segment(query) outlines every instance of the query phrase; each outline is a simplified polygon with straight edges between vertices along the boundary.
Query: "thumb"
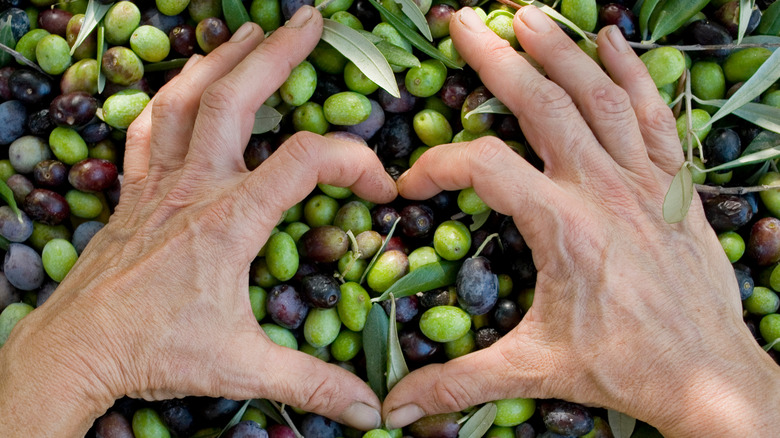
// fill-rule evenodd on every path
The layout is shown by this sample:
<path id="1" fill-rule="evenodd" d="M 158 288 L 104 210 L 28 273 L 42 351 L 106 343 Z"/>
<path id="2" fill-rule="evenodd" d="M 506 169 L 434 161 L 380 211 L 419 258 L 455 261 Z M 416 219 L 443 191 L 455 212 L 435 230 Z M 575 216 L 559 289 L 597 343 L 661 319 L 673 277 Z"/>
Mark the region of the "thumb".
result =
<path id="1" fill-rule="evenodd" d="M 232 376 L 224 376 L 231 380 L 224 383 L 224 388 L 232 392 L 229 397 L 235 399 L 266 398 L 328 417 L 338 422 L 362 430 L 374 429 L 381 426 L 380 403 L 373 391 L 357 376 L 336 365 L 328 363 L 309 355 L 274 343 L 258 331 L 251 340 L 244 340 L 241 346 L 228 349 L 233 365 Z"/>
<path id="2" fill-rule="evenodd" d="M 414 371 L 397 383 L 384 401 L 383 412 L 386 428 L 393 429 L 403 427 L 425 416 L 459 411 L 484 402 L 517 397 L 541 397 L 542 384 L 552 372 L 545 364 L 542 350 L 519 337 L 519 331 L 513 331 L 487 349 L 474 352 L 442 364 L 432 364 Z"/>

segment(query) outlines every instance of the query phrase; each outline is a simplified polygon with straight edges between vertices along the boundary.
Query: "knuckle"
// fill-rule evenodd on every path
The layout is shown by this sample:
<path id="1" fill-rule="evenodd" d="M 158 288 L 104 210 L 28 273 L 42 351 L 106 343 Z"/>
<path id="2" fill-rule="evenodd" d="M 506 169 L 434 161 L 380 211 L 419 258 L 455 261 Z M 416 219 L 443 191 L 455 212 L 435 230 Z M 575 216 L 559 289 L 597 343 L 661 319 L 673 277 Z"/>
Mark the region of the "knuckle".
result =
<path id="1" fill-rule="evenodd" d="M 529 84 L 529 101 L 536 102 L 535 109 L 542 113 L 546 117 L 550 117 L 558 119 L 564 117 L 569 117 L 576 108 L 573 101 L 563 88 L 548 81 L 534 81 Z"/>
<path id="2" fill-rule="evenodd" d="M 173 88 L 159 93 L 156 95 L 152 104 L 152 117 L 155 118 L 166 117 L 173 114 L 177 114 L 185 99 L 178 90 L 178 88 Z"/>
<path id="3" fill-rule="evenodd" d="M 305 131 L 299 131 L 291 136 L 280 148 L 279 150 L 284 152 L 283 158 L 287 156 L 302 167 L 308 168 L 319 163 L 317 155 L 317 151 L 319 146 L 318 141 L 320 137 L 313 133 Z"/>
<path id="4" fill-rule="evenodd" d="M 605 119 L 626 119 L 631 116 L 632 106 L 627 92 L 620 88 L 611 84 L 599 84 L 590 91 L 590 97 L 587 101 L 591 111 L 592 115 Z"/>
<path id="5" fill-rule="evenodd" d="M 307 385 L 307 387 L 312 389 L 306 394 L 302 400 L 302 406 L 297 406 L 300 408 L 312 412 L 323 412 L 332 409 L 336 406 L 338 397 L 338 388 L 332 383 L 331 379 L 324 379 L 313 385 Z"/>
<path id="6" fill-rule="evenodd" d="M 554 41 L 546 52 L 550 59 L 562 59 L 580 55 L 580 49 L 576 46 L 570 38 L 562 36 Z"/>
<path id="7" fill-rule="evenodd" d="M 650 105 L 642 106 L 637 113 L 637 116 L 640 126 L 649 131 L 662 133 L 664 135 L 670 135 L 674 133 L 676 138 L 676 127 L 674 117 L 670 108 L 662 104 Z"/>
<path id="8" fill-rule="evenodd" d="M 484 168 L 493 169 L 495 163 L 501 161 L 503 156 L 507 151 L 507 147 L 505 143 L 496 137 L 486 136 L 478 139 L 472 142 L 468 145 L 468 150 L 469 162 L 472 167 L 478 169 Z"/>
<path id="9" fill-rule="evenodd" d="M 231 111 L 235 109 L 234 103 L 241 94 L 240 90 L 231 81 L 221 80 L 207 87 L 200 99 L 200 104 L 201 108 L 220 113 Z"/>
<path id="10" fill-rule="evenodd" d="M 485 62 L 478 63 L 475 69 L 478 73 L 484 68 L 493 69 L 500 68 L 499 65 L 511 65 L 510 63 L 514 62 L 517 56 L 517 52 L 512 48 L 509 42 L 494 35 L 496 38 L 491 38 L 481 56 L 478 59 Z"/>
<path id="11" fill-rule="evenodd" d="M 440 412 L 426 412 L 430 415 L 435 413 L 456 412 L 470 406 L 471 397 L 459 381 L 453 379 L 437 379 L 432 391 L 432 395 L 436 410 Z"/>

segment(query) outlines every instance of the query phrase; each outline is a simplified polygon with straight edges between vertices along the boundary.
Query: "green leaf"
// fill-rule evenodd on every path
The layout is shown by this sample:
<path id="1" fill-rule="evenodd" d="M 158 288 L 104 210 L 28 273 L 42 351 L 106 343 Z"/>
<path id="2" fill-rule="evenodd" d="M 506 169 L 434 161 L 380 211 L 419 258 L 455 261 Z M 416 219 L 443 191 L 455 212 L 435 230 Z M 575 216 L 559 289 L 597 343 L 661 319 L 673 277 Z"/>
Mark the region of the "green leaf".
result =
<path id="1" fill-rule="evenodd" d="M 653 43 L 663 37 L 675 31 L 685 24 L 691 17 L 703 9 L 710 0 L 688 0 L 684 1 L 670 0 L 664 3 L 658 13 L 658 19 L 653 23 L 651 22 L 651 35 L 650 42 Z"/>
<path id="2" fill-rule="evenodd" d="M 13 192 L 10 188 L 4 181 L 0 180 L 0 196 L 7 204 L 16 215 L 18 220 L 21 221 L 22 219 L 21 214 L 21 210 L 19 209 L 15 200 Z"/>
<path id="3" fill-rule="evenodd" d="M 642 5 L 639 14 L 639 18 L 640 34 L 643 40 L 649 36 L 649 26 L 650 18 L 655 10 L 658 6 L 664 0 L 645 0 Z"/>
<path id="4" fill-rule="evenodd" d="M 776 338 L 770 343 L 762 347 L 764 350 L 765 351 L 767 352 L 780 342 L 780 338 Z"/>
<path id="5" fill-rule="evenodd" d="M 780 3 L 775 2 L 770 5 L 764 11 L 756 31 L 757 34 L 769 36 L 775 36 L 780 34 Z"/>
<path id="6" fill-rule="evenodd" d="M 768 105 L 753 102 L 749 102 L 732 111 L 731 113 L 752 123 L 765 129 L 776 133 L 780 133 L 780 108 Z M 729 101 L 723 100 L 697 100 L 700 104 L 722 107 Z"/>
<path id="7" fill-rule="evenodd" d="M 391 286 L 379 297 L 371 301 L 382 301 L 388 299 L 392 293 L 397 298 L 413 295 L 419 292 L 423 292 L 449 285 L 455 282 L 461 263 L 454 261 L 440 261 L 424 265 L 410 272 L 399 279 Z"/>
<path id="8" fill-rule="evenodd" d="M 183 67 L 190 58 L 176 58 L 170 60 L 153 63 L 145 64 L 144 67 L 144 72 L 152 72 L 165 71 Z"/>
<path id="9" fill-rule="evenodd" d="M 381 41 L 385 41 L 384 39 L 370 32 L 363 30 L 357 30 L 358 34 L 359 33 L 372 43 L 375 44 L 379 43 Z"/>
<path id="10" fill-rule="evenodd" d="M 113 4 L 103 4 L 97 0 L 89 0 L 87 8 L 85 12 L 85 17 L 76 40 L 71 48 L 71 57 L 75 51 L 84 41 L 102 19 Z"/>
<path id="11" fill-rule="evenodd" d="M 98 93 L 102 93 L 104 89 L 106 83 L 106 79 L 105 75 L 101 72 L 102 59 L 104 54 L 106 50 L 105 43 L 105 28 L 102 23 L 98 26 L 97 33 L 97 62 L 98 88 L 97 86 Z"/>
<path id="12" fill-rule="evenodd" d="M 373 267 L 379 257 L 384 251 L 386 247 L 393 235 L 400 218 L 398 218 L 394 223 L 389 232 L 385 238 L 380 248 L 376 253 L 364 271 L 358 284 L 363 284 L 367 275 Z"/>
<path id="13" fill-rule="evenodd" d="M 493 403 L 487 403 L 480 408 L 480 409 L 473 413 L 469 419 L 463 424 L 458 433 L 458 438 L 481 438 L 488 429 L 492 426 L 497 414 L 497 406 Z"/>
<path id="14" fill-rule="evenodd" d="M 416 3 L 411 0 L 394 0 L 395 3 L 399 4 L 404 15 L 410 19 L 417 28 L 429 41 L 433 41 L 429 26 L 425 17 Z"/>
<path id="15" fill-rule="evenodd" d="M 433 45 L 405 23 L 397 16 L 385 8 L 375 0 L 369 0 L 372 5 L 379 11 L 381 16 L 391 25 L 415 47 L 419 50 L 427 55 L 431 58 L 439 60 L 448 67 L 454 69 L 462 69 L 446 57 Z"/>
<path id="16" fill-rule="evenodd" d="M 669 189 L 666 194 L 663 205 L 663 216 L 666 222 L 671 224 L 680 222 L 685 218 L 693 198 L 693 184 L 691 172 L 688 166 L 688 162 L 683 164 L 680 170 L 673 179 Z"/>
<path id="17" fill-rule="evenodd" d="M 0 249 L 7 251 L 10 247 L 11 242 L 9 240 L 2 236 L 0 236 Z"/>
<path id="18" fill-rule="evenodd" d="M 388 348 L 387 343 L 388 338 L 389 322 L 388 318 L 385 312 L 379 304 L 374 303 L 371 310 L 368 315 L 366 323 L 363 330 L 363 347 L 366 359 L 366 371 L 368 378 L 369 385 L 379 398 L 382 401 L 387 394 L 385 375 Z"/>
<path id="19" fill-rule="evenodd" d="M 242 406 L 225 426 L 222 430 L 217 436 L 217 438 L 223 435 L 226 431 L 240 422 L 245 412 L 250 404 L 251 400 L 246 400 Z"/>
<path id="20" fill-rule="evenodd" d="M 474 114 L 488 113 L 499 114 L 513 114 L 509 108 L 507 107 L 496 98 L 492 97 L 481 104 L 465 115 L 465 118 L 469 118 Z"/>
<path id="21" fill-rule="evenodd" d="M 390 64 L 406 68 L 419 67 L 420 63 L 419 59 L 411 53 L 400 47 L 383 40 L 376 43 L 375 44 L 378 49 Z"/>
<path id="22" fill-rule="evenodd" d="M 252 132 L 254 134 L 261 134 L 272 130 L 279 124 L 283 117 L 276 109 L 267 105 L 261 105 L 255 115 L 255 120 Z"/>
<path id="23" fill-rule="evenodd" d="M 250 21 L 250 17 L 242 1 L 240 0 L 222 0 L 222 8 L 226 23 L 231 33 L 235 33 L 242 25 Z"/>
<path id="24" fill-rule="evenodd" d="M 760 168 L 744 181 L 749 185 L 754 185 L 758 184 L 759 180 L 769 171 L 771 165 L 771 161 L 766 161 Z"/>
<path id="25" fill-rule="evenodd" d="M 745 149 L 741 155 L 744 156 L 780 145 L 780 134 L 767 131 L 762 131 L 757 135 Z"/>
<path id="26" fill-rule="evenodd" d="M 742 43 L 745 44 L 759 44 L 768 45 L 767 49 L 774 52 L 780 44 L 780 36 L 766 35 L 751 35 L 743 38 Z M 777 31 L 780 32 L 780 27 Z M 780 18 L 778 21 L 780 25 Z"/>
<path id="27" fill-rule="evenodd" d="M 389 317 L 389 322 L 387 348 L 388 348 L 387 354 L 388 358 L 387 365 L 387 390 L 389 391 L 405 376 L 409 374 L 409 370 L 405 362 L 398 336 L 396 317 L 396 309 L 394 295 L 390 294 L 391 311 Z"/>
<path id="28" fill-rule="evenodd" d="M 538 8 L 552 19 L 565 25 L 584 39 L 589 46 L 597 47 L 597 45 L 593 40 L 592 41 L 584 31 L 571 21 L 554 9 L 539 1 L 533 0 L 529 1 L 521 0 L 516 0 L 517 3 L 524 5 L 531 5 Z"/>
<path id="29" fill-rule="evenodd" d="M 706 172 L 711 172 L 725 170 L 752 164 L 760 163 L 780 157 L 780 146 L 776 146 L 753 153 L 742 156 L 735 160 L 710 168 L 703 170 Z"/>
<path id="30" fill-rule="evenodd" d="M 278 424 L 282 424 L 286 421 L 283 418 L 269 401 L 265 399 L 255 399 L 250 401 L 250 406 L 254 407 L 258 409 L 262 412 L 268 417 L 272 419 Z"/>
<path id="31" fill-rule="evenodd" d="M 359 32 L 347 26 L 330 19 L 324 19 L 321 39 L 328 43 L 356 65 L 363 74 L 393 96 L 399 98 L 400 94 L 393 72 L 388 62 L 379 50 Z"/>
<path id="32" fill-rule="evenodd" d="M 608 412 L 608 422 L 613 434 L 615 438 L 630 438 L 633 432 L 636 424 L 636 419 L 620 412 L 610 409 Z"/>
<path id="33" fill-rule="evenodd" d="M 489 209 L 483 213 L 479 213 L 472 216 L 472 223 L 469 227 L 470 231 L 474 232 L 482 227 L 486 223 L 490 216 L 493 210 Z"/>
<path id="34" fill-rule="evenodd" d="M 752 14 L 754 5 L 754 0 L 740 0 L 739 11 L 738 32 L 738 36 L 736 44 L 740 44 L 744 37 Z"/>
<path id="35" fill-rule="evenodd" d="M 11 18 L 9 15 L 4 22 L 0 26 L 0 43 L 6 46 L 10 49 L 14 49 L 17 42 L 14 38 L 11 23 Z M 12 57 L 11 53 L 4 50 L 5 51 L 0 52 L 0 66 L 4 66 L 8 64 Z"/>
<path id="36" fill-rule="evenodd" d="M 775 51 L 762 65 L 753 75 L 750 79 L 743 84 L 710 119 L 708 126 L 751 101 L 762 93 L 777 81 L 780 77 L 780 51 Z"/>

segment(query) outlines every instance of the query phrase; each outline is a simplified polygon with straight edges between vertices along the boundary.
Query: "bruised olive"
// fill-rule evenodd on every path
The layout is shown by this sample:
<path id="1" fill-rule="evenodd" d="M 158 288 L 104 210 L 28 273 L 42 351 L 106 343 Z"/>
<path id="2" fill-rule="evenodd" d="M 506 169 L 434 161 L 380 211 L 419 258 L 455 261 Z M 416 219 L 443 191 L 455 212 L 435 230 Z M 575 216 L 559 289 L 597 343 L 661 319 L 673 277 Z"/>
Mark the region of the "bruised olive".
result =
<path id="1" fill-rule="evenodd" d="M 299 253 L 303 257 L 316 262 L 335 262 L 347 252 L 349 245 L 349 239 L 344 231 L 338 227 L 330 225 L 326 225 L 313 228 L 302 235 L 298 242 Z"/>
<path id="2" fill-rule="evenodd" d="M 748 201 L 742 197 L 734 195 L 719 195 L 705 201 L 704 206 L 705 214 L 710 224 L 717 232 L 730 231 L 735 230 L 749 222 L 753 215 L 752 209 Z"/>

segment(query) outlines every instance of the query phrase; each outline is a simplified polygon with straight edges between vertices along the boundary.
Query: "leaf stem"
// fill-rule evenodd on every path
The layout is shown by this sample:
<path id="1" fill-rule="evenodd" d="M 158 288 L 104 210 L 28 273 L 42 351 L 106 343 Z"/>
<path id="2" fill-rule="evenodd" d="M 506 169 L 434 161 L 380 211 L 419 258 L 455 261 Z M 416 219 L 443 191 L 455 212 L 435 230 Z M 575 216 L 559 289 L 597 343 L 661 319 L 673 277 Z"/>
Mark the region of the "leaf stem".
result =
<path id="1" fill-rule="evenodd" d="M 687 146 L 687 160 L 690 164 L 693 158 L 692 139 L 691 140 L 693 126 L 692 125 L 692 107 L 691 98 L 692 94 L 691 90 L 690 75 L 688 70 L 686 68 L 685 77 L 685 96 L 686 118 L 686 134 L 685 139 Z"/>
<path id="2" fill-rule="evenodd" d="M 780 338 L 776 338 L 775 340 L 768 344 L 763 347 L 764 351 L 768 351 L 767 352 L 780 342 Z"/>
<path id="3" fill-rule="evenodd" d="M 479 256 L 479 255 L 487 245 L 492 239 L 498 237 L 499 233 L 493 233 L 486 238 L 477 250 L 473 257 L 471 258 L 475 258 Z"/>

